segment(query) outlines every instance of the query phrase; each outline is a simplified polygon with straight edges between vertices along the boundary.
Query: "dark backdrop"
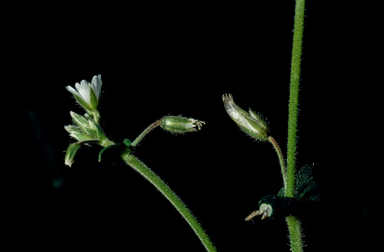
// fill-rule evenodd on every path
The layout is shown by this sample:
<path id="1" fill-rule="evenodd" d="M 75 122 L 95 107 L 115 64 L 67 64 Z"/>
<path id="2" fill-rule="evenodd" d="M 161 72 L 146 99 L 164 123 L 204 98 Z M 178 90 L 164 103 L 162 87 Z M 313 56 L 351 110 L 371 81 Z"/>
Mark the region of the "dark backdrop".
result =
<path id="1" fill-rule="evenodd" d="M 255 3 L 247 1 L 223 1 L 155 2 L 136 2 L 122 5 L 106 4 L 75 5 L 57 4 L 46 6 L 23 6 L 8 22 L 17 28 L 10 28 L 10 46 L 4 49 L 11 56 L 8 64 L 13 82 L 13 99 L 8 106 L 22 107 L 13 113 L 16 124 L 11 148 L 13 164 L 5 169 L 11 174 L 3 177 L 5 182 L 10 182 L 5 193 L 10 203 L 4 204 L 12 211 L 5 218 L 9 224 L 8 233 L 16 252 L 20 246 L 49 251 L 205 251 L 196 236 L 176 211 L 156 189 L 130 168 L 117 161 L 113 166 L 109 162 L 97 163 L 97 154 L 100 148 L 83 148 L 72 168 L 64 166 L 64 152 L 71 141 L 63 126 L 71 123 L 69 111 L 83 113 L 65 87 L 98 74 L 102 74 L 103 90 L 100 112 L 105 131 L 113 141 L 119 142 L 126 138 L 133 139 L 150 124 L 165 115 L 182 115 L 205 121 L 205 125 L 200 132 L 177 136 L 158 129 L 148 135 L 134 153 L 166 181 L 195 214 L 219 251 L 288 251 L 287 227 L 284 222 L 255 219 L 254 223 L 244 221 L 245 217 L 257 208 L 259 199 L 264 195 L 277 193 L 283 184 L 277 157 L 270 144 L 256 142 L 241 132 L 225 112 L 221 98 L 224 93 L 232 93 L 237 104 L 244 109 L 251 108 L 267 118 L 273 136 L 286 154 L 290 64 L 294 7 L 294 1 Z M 378 155 L 370 140 L 377 142 L 380 135 L 372 132 L 379 114 L 373 113 L 379 106 L 375 75 L 379 68 L 375 61 L 377 37 L 375 28 L 368 30 L 369 20 L 361 25 L 360 6 L 334 6 L 330 9 L 322 3 L 307 3 L 299 120 L 298 165 L 315 163 L 315 177 L 321 185 L 323 200 L 304 220 L 306 251 L 330 251 L 353 248 L 368 251 L 379 243 L 375 224 L 381 219 L 378 211 L 379 165 L 372 165 Z"/>

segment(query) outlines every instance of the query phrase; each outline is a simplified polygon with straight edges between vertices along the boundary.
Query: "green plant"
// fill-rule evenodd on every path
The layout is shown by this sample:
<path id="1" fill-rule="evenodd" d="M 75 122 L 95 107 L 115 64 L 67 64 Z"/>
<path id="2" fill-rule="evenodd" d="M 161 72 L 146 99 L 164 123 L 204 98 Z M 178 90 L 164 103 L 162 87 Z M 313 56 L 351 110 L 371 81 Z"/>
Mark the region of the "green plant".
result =
<path id="1" fill-rule="evenodd" d="M 120 152 L 120 156 L 126 164 L 135 170 L 159 190 L 179 212 L 191 227 L 208 251 L 212 252 L 216 251 L 214 246 L 196 219 L 190 211 L 177 195 L 169 188 L 165 182 L 132 153 L 134 149 L 143 138 L 151 131 L 159 126 L 165 130 L 176 134 L 180 134 L 200 130 L 204 122 L 189 118 L 178 116 L 165 116 L 148 126 L 132 143 L 129 139 L 125 139 L 122 143 L 117 144 L 107 138 L 105 133 L 100 124 L 100 114 L 98 110 L 102 84 L 101 75 L 94 76 L 91 83 L 84 80 L 80 83 L 76 83 L 75 89 L 67 85 L 67 90 L 71 92 L 77 101 L 86 112 L 83 116 L 73 112 L 69 112 L 73 120 L 73 125 L 65 126 L 65 128 L 76 141 L 68 146 L 65 156 L 65 164 L 70 166 L 74 163 L 76 155 L 82 146 L 94 144 L 104 147 L 99 153 L 99 161 L 101 161 L 104 152 L 113 149 Z"/>
<path id="2" fill-rule="evenodd" d="M 245 220 L 249 220 L 256 216 L 261 215 L 263 220 L 268 217 L 278 219 L 285 218 L 288 225 L 291 248 L 292 251 L 297 252 L 303 251 L 302 230 L 299 215 L 306 207 L 319 200 L 318 187 L 312 178 L 313 166 L 306 165 L 296 173 L 296 156 L 298 105 L 301 57 L 302 53 L 302 43 L 304 20 L 304 0 L 296 0 L 291 69 L 289 110 L 288 131 L 288 140 L 287 167 L 281 150 L 277 142 L 273 137 L 269 135 L 269 129 L 262 117 L 251 110 L 248 113 L 236 105 L 231 94 L 223 95 L 224 106 L 229 116 L 246 134 L 259 141 L 267 141 L 272 144 L 279 158 L 284 187 L 275 195 L 268 195 L 262 198 L 259 202 L 259 210 L 252 212 Z"/>
<path id="3" fill-rule="evenodd" d="M 304 0 L 296 0 L 291 76 L 289 111 L 288 143 L 287 166 L 284 159 L 283 154 L 277 142 L 270 134 L 269 128 L 260 115 L 252 111 L 246 112 L 236 105 L 231 94 L 223 96 L 224 105 L 228 114 L 239 126 L 244 132 L 259 141 L 271 142 L 278 156 L 284 184 L 283 188 L 275 195 L 268 195 L 262 198 L 259 203 L 259 209 L 250 214 L 245 220 L 249 220 L 258 215 L 263 219 L 267 218 L 286 219 L 289 228 L 291 247 L 291 251 L 303 251 L 301 223 L 298 217 L 301 211 L 308 205 L 319 200 L 319 196 L 317 192 L 317 186 L 312 177 L 312 166 L 306 165 L 296 173 L 296 139 L 298 108 L 298 97 L 300 73 L 301 53 L 304 13 Z M 116 143 L 107 138 L 105 133 L 100 124 L 100 115 L 98 109 L 101 91 L 101 75 L 94 77 L 91 83 L 84 81 L 76 84 L 76 88 L 66 87 L 85 111 L 85 115 L 80 115 L 73 112 L 71 114 L 74 124 L 64 127 L 76 141 L 69 145 L 65 157 L 65 164 L 71 166 L 75 160 L 76 155 L 81 147 L 93 144 L 104 147 L 99 153 L 98 160 L 102 161 L 104 153 L 112 149 L 120 152 L 120 157 L 125 163 L 136 171 L 157 188 L 171 203 L 190 225 L 208 251 L 217 251 L 195 218 L 180 199 L 158 176 L 133 154 L 133 150 L 144 137 L 155 128 L 159 126 L 165 130 L 178 134 L 199 130 L 205 122 L 179 116 L 165 116 L 150 125 L 133 141 L 126 139 L 121 143 Z"/>

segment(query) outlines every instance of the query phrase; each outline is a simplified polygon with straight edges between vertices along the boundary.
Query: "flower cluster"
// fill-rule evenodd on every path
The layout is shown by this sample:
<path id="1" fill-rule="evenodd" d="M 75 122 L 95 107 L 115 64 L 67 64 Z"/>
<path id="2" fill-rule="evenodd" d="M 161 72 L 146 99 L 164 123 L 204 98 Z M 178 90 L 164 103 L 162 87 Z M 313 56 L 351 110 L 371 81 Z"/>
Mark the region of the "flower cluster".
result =
<path id="1" fill-rule="evenodd" d="M 73 125 L 69 125 L 64 127 L 66 131 L 68 131 L 71 137 L 78 141 L 70 145 L 67 150 L 65 157 L 65 164 L 69 166 L 73 164 L 75 155 L 80 148 L 81 144 L 88 142 L 97 142 L 102 146 L 109 142 L 99 124 L 99 119 L 100 115 L 97 109 L 99 102 L 101 91 L 101 87 L 102 83 L 101 78 L 101 74 L 93 77 L 91 83 L 84 80 L 75 84 L 75 88 L 68 86 L 65 88 L 72 93 L 78 103 L 84 108 L 86 112 L 83 116 L 71 111 L 70 114 L 73 120 Z"/>
<path id="2" fill-rule="evenodd" d="M 77 142 L 70 144 L 65 155 L 65 164 L 69 166 L 73 164 L 75 156 L 82 144 L 88 144 L 92 142 L 104 147 L 104 148 L 99 154 L 99 162 L 101 159 L 101 154 L 107 149 L 113 146 L 117 146 L 114 142 L 110 141 L 106 136 L 99 123 L 100 115 L 98 109 L 102 83 L 101 78 L 101 74 L 93 77 L 91 83 L 84 80 L 75 84 L 75 88 L 68 86 L 65 88 L 73 95 L 76 100 L 86 112 L 83 116 L 71 111 L 70 114 L 73 120 L 73 125 L 68 125 L 63 128 L 70 133 L 70 137 L 74 138 Z M 159 126 L 168 131 L 174 133 L 183 133 L 196 131 L 201 129 L 202 125 L 206 122 L 196 120 L 191 118 L 187 118 L 180 116 L 165 116 L 151 125 L 131 143 L 131 140 L 125 140 L 124 143 L 128 152 L 138 144 L 143 138 L 147 134 L 155 127 Z"/>
<path id="3" fill-rule="evenodd" d="M 73 120 L 74 124 L 75 125 L 69 125 L 64 127 L 70 134 L 70 136 L 80 142 L 85 141 L 91 141 L 102 140 L 106 137 L 104 133 L 98 124 L 96 124 L 94 120 L 87 114 L 83 116 L 71 111 L 70 114 Z"/>

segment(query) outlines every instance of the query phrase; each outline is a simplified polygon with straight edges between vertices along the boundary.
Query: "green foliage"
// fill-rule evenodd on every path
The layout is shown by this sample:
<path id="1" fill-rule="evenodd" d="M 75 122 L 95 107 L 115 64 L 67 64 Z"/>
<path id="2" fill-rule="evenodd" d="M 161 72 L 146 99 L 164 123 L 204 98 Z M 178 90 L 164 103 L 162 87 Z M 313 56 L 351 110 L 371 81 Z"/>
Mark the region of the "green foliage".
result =
<path id="1" fill-rule="evenodd" d="M 309 165 L 307 164 L 302 167 L 296 174 L 295 183 L 295 191 L 294 198 L 300 201 L 305 201 L 316 202 L 320 200 L 320 196 L 318 184 L 316 182 L 313 177 L 313 170 L 314 166 L 313 165 Z M 285 187 L 281 188 L 277 195 L 277 196 L 282 197 L 284 197 L 285 193 L 284 192 L 284 188 Z"/>
<path id="2" fill-rule="evenodd" d="M 319 189 L 318 185 L 313 178 L 313 165 L 304 165 L 296 174 L 296 188 L 294 197 L 285 197 L 285 191 L 283 186 L 277 194 L 278 195 L 268 195 L 262 198 L 259 202 L 259 208 L 263 204 L 267 204 L 271 206 L 272 211 L 268 217 L 275 219 L 281 219 L 284 217 L 291 215 L 299 215 L 308 208 L 308 206 L 320 200 L 320 196 Z"/>

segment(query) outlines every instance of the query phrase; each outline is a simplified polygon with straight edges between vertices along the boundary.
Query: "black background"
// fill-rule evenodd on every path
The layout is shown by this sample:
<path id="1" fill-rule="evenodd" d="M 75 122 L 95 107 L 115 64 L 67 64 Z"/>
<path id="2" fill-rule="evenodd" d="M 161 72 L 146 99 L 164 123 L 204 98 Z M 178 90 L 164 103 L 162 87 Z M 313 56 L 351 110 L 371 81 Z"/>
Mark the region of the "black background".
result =
<path id="1" fill-rule="evenodd" d="M 125 138 L 133 139 L 150 124 L 165 115 L 182 115 L 205 121 L 206 125 L 198 132 L 177 136 L 158 129 L 149 134 L 135 151 L 136 155 L 164 180 L 190 208 L 206 230 L 219 251 L 288 251 L 287 227 L 284 222 L 254 219 L 254 224 L 243 221 L 246 216 L 257 208 L 259 199 L 265 195 L 277 193 L 282 184 L 277 156 L 269 144 L 254 141 L 241 132 L 225 112 L 221 98 L 224 93 L 232 93 L 237 104 L 244 109 L 250 108 L 263 114 L 269 123 L 272 135 L 286 154 L 290 66 L 294 7 L 294 1 L 263 2 L 239 1 L 153 1 L 142 1 L 119 5 L 111 4 L 22 6 L 8 20 L 5 53 L 11 57 L 6 61 L 12 81 L 5 84 L 13 91 L 2 96 L 13 98 L 6 108 L 13 113 L 3 121 L 13 134 L 7 148 L 12 155 L 2 157 L 13 160 L 12 164 L 4 165 L 3 179 L 6 185 L 4 206 L 11 212 L 3 217 L 7 223 L 7 233 L 16 251 L 24 246 L 42 251 L 204 251 L 202 245 L 184 220 L 156 189 L 130 168 L 120 163 L 97 162 L 98 148 L 83 148 L 72 168 L 63 165 L 64 152 L 71 141 L 63 126 L 71 124 L 70 111 L 83 113 L 65 87 L 98 74 L 102 74 L 103 90 L 100 111 L 104 129 L 112 141 L 120 142 Z M 299 121 L 298 166 L 314 163 L 323 198 L 317 209 L 304 218 L 306 251 L 333 251 L 352 248 L 367 251 L 377 247 L 379 235 L 375 230 L 382 218 L 378 210 L 380 176 L 379 147 L 381 133 L 374 128 L 380 123 L 378 78 L 380 54 L 377 17 L 358 5 L 334 6 L 309 2 L 306 8 Z"/>

